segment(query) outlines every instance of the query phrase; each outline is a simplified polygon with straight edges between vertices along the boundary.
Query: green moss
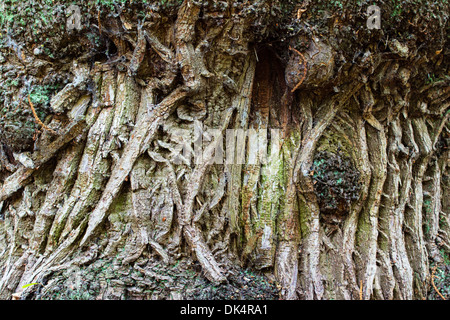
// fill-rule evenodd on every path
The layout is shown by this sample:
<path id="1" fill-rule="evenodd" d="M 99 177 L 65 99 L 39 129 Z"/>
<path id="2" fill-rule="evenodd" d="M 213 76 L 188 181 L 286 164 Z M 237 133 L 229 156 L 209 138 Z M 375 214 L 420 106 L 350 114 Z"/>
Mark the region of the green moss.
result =
<path id="1" fill-rule="evenodd" d="M 30 98 L 32 102 L 35 106 L 38 105 L 48 106 L 52 95 L 56 90 L 60 88 L 60 86 L 58 85 L 37 85 L 32 88 L 30 93 L 29 94 Z"/>
<path id="2" fill-rule="evenodd" d="M 431 204 L 431 200 L 424 200 L 423 203 L 423 207 L 426 213 L 431 213 L 432 211 Z"/>

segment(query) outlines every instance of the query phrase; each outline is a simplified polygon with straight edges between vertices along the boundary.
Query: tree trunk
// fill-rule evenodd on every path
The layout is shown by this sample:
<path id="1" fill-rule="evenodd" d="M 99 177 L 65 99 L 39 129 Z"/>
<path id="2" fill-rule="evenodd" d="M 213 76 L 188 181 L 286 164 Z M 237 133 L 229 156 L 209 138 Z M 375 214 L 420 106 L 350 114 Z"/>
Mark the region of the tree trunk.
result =
<path id="1" fill-rule="evenodd" d="M 81 31 L 62 31 L 83 48 L 64 47 L 67 56 L 45 55 L 39 46 L 8 35 L 2 53 L 3 82 L 19 79 L 19 83 L 3 96 L 0 201 L 0 298 L 9 299 L 18 291 L 23 299 L 90 298 L 118 299 L 211 298 L 196 291 L 198 281 L 225 289 L 220 297 L 245 299 L 258 297 L 292 299 L 421 299 L 435 296 L 433 267 L 445 270 L 450 252 L 448 191 L 449 127 L 448 45 L 443 51 L 413 52 L 414 45 L 393 38 L 371 39 L 362 52 L 339 50 L 330 33 L 315 32 L 307 23 L 309 3 L 262 1 L 246 6 L 238 2 L 205 3 L 187 0 L 168 6 L 145 6 L 145 20 L 137 16 L 139 4 L 111 9 L 103 5 L 81 7 L 86 23 Z M 297 33 L 275 40 L 259 29 L 270 28 L 275 20 L 286 25 L 294 21 Z M 250 291 L 241 290 L 239 284 L 253 285 L 248 280 L 249 274 L 262 278 L 260 287 Z M 37 98 L 38 88 L 59 83 L 43 102 Z M 16 125 L 7 117 L 13 106 L 25 115 Z M 271 16 L 275 7 L 283 18 Z M 32 130 L 25 126 L 32 120 Z"/>

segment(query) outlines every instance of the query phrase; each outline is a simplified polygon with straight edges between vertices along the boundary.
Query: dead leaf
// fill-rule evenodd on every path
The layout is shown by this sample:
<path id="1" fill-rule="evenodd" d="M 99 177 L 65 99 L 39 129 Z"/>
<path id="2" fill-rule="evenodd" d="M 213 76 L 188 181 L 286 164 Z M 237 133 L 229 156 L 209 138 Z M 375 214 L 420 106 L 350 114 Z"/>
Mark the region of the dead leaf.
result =
<path id="1" fill-rule="evenodd" d="M 12 296 L 12 300 L 20 300 L 21 296 L 22 293 L 20 292 L 15 292 L 17 293 L 13 293 Z"/>

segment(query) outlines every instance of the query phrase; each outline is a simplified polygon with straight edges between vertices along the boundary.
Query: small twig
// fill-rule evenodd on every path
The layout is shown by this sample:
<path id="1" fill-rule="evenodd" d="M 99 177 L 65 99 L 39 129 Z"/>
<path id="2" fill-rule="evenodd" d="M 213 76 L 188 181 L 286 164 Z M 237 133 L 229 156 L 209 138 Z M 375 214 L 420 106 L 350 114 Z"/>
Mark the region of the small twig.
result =
<path id="1" fill-rule="evenodd" d="M 46 130 L 50 132 L 55 135 L 58 133 L 48 127 L 41 121 L 37 115 L 37 114 L 34 107 L 33 103 L 31 102 L 30 95 L 28 95 L 28 101 L 32 111 L 34 117 L 37 123 L 43 127 Z"/>
<path id="2" fill-rule="evenodd" d="M 434 278 L 436 277 L 435 274 L 437 267 L 436 265 L 433 269 L 431 277 L 431 281 L 432 285 L 437 293 L 443 300 L 447 300 L 440 292 L 436 286 L 434 282 Z"/>
<path id="3" fill-rule="evenodd" d="M 363 300 L 363 282 L 364 281 L 360 280 L 360 289 L 359 294 L 360 300 Z"/>

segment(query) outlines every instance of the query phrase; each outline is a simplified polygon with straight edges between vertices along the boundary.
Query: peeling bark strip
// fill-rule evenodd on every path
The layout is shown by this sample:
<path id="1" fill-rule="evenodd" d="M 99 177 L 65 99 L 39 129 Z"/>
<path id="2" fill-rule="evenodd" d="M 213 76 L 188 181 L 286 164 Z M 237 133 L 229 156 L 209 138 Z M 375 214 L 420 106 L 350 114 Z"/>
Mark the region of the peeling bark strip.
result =
<path id="1" fill-rule="evenodd" d="M 93 123 L 87 135 L 86 144 L 77 170 L 77 178 L 63 204 L 57 211 L 51 228 L 49 234 L 46 252 L 51 252 L 57 247 L 59 242 L 66 237 L 69 232 L 81 221 L 86 213 L 86 209 L 91 206 L 98 200 L 95 189 L 105 181 L 105 170 L 110 170 L 103 153 L 106 145 L 106 136 L 111 127 L 113 116 L 112 108 L 102 109 L 97 118 Z"/>
<path id="2" fill-rule="evenodd" d="M 346 279 L 350 284 L 348 291 L 344 295 L 346 299 L 354 298 L 359 295 L 362 300 L 362 284 L 358 290 L 358 286 L 356 274 L 353 258 L 355 243 L 355 237 L 357 230 L 358 218 L 368 194 L 371 175 L 371 168 L 369 165 L 369 153 L 367 145 L 367 138 L 364 121 L 361 118 L 357 119 L 352 123 L 350 118 L 348 115 L 347 122 L 354 133 L 354 137 L 357 153 L 355 157 L 360 160 L 357 164 L 362 175 L 363 189 L 359 199 L 352 209 L 344 225 L 343 236 L 343 248 L 344 256 L 343 260 L 344 266 L 343 271 L 343 279 Z"/>

